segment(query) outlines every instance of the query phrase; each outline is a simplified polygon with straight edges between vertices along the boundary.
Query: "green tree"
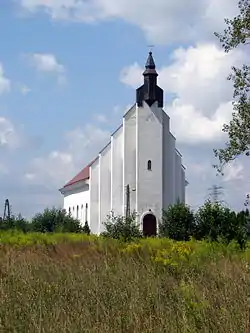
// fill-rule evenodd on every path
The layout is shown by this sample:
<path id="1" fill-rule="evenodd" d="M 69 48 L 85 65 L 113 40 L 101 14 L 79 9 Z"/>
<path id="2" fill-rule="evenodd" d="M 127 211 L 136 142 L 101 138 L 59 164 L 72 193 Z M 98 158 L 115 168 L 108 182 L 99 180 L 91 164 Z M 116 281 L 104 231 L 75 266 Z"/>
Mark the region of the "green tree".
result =
<path id="1" fill-rule="evenodd" d="M 136 222 L 136 214 L 134 213 L 130 215 L 132 216 L 127 217 L 121 216 L 117 216 L 113 214 L 111 214 L 103 224 L 104 224 L 106 230 L 101 234 L 101 236 L 106 237 L 123 240 L 123 241 L 127 242 L 137 238 L 143 237 L 142 236 L 139 226 Z"/>
<path id="2" fill-rule="evenodd" d="M 233 81 L 234 91 L 233 100 L 233 108 L 234 110 L 232 119 L 229 124 L 225 124 L 222 130 L 227 133 L 229 139 L 226 143 L 226 147 L 221 149 L 214 149 L 215 156 L 219 158 L 219 165 L 215 166 L 220 173 L 223 173 L 223 167 L 229 162 L 233 160 L 242 154 L 249 156 L 250 154 L 250 98 L 249 94 L 250 88 L 250 68 L 249 64 L 245 64 L 240 68 L 233 67 L 231 73 L 228 78 L 229 80 Z M 249 44 L 250 36 L 250 4 L 249 0 L 240 0 L 238 4 L 239 10 L 239 15 L 232 19 L 224 19 L 227 26 L 223 34 L 215 33 L 215 34 L 220 40 L 225 51 L 225 52 L 229 52 L 233 49 L 241 45 Z"/>
<path id="3" fill-rule="evenodd" d="M 82 232 L 88 234 L 89 235 L 91 231 L 87 221 L 86 221 L 82 229 Z"/>
<path id="4" fill-rule="evenodd" d="M 82 228 L 79 220 L 78 220 L 67 214 L 67 212 L 63 209 L 51 208 L 53 209 L 45 209 L 44 212 L 36 214 L 33 218 L 31 224 L 32 231 L 41 232 L 82 232 Z"/>
<path id="5" fill-rule="evenodd" d="M 30 221 L 25 220 L 20 214 L 17 216 L 16 216 L 12 214 L 9 218 L 7 217 L 6 219 L 0 218 L 0 230 L 18 230 L 26 233 L 26 232 L 30 231 L 31 225 L 29 222 Z"/>
<path id="6" fill-rule="evenodd" d="M 194 215 L 189 206 L 186 205 L 178 201 L 175 205 L 171 205 L 167 210 L 163 210 L 163 214 L 161 223 L 159 225 L 159 235 L 162 237 L 168 237 L 172 239 L 180 241 L 183 240 L 189 240 L 191 236 L 193 236 L 195 229 L 195 224 Z"/>
<path id="7" fill-rule="evenodd" d="M 197 212 L 195 217 L 196 221 L 196 238 L 200 239 L 204 238 L 208 238 L 212 241 L 217 241 L 222 240 L 228 244 L 233 240 L 237 240 L 242 249 L 245 245 L 247 235 L 246 232 L 247 220 L 245 212 L 241 212 L 237 214 L 233 211 L 228 208 L 224 207 L 218 203 L 213 203 L 208 200 L 204 204 Z"/>

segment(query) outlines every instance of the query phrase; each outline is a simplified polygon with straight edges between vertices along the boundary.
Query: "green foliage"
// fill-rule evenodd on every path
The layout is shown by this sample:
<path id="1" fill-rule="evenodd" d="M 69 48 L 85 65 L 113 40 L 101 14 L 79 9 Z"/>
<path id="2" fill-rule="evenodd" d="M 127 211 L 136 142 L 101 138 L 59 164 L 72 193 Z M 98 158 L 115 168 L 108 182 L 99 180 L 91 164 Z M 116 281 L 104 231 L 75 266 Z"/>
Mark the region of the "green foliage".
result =
<path id="1" fill-rule="evenodd" d="M 237 214 L 233 211 L 228 208 L 224 207 L 218 203 L 213 203 L 210 201 L 206 201 L 204 205 L 199 209 L 196 215 L 196 232 L 195 237 L 199 239 L 207 238 L 212 241 L 217 241 L 222 240 L 228 244 L 229 243 L 234 240 L 237 240 L 242 249 L 245 245 L 247 237 L 247 221 L 246 212 L 243 211 Z"/>
<path id="2" fill-rule="evenodd" d="M 219 38 L 223 48 L 228 52 L 234 48 L 235 48 L 241 44 L 246 44 L 249 42 L 250 34 L 250 5 L 249 0 L 240 0 L 238 3 L 239 11 L 239 15 L 232 19 L 225 19 L 226 26 L 228 27 L 224 30 L 224 34 L 214 33 Z"/>
<path id="3" fill-rule="evenodd" d="M 21 231 L 25 233 L 31 230 L 31 224 L 21 216 L 21 214 L 17 215 L 19 216 L 10 215 L 12 216 L 9 218 L 4 219 L 0 218 L 0 230 L 8 230 L 13 229 Z"/>
<path id="4" fill-rule="evenodd" d="M 82 231 L 82 227 L 81 226 L 80 221 L 67 214 L 65 210 L 63 209 L 51 208 L 53 209 L 45 209 L 43 213 L 40 213 L 36 214 L 31 223 L 32 225 L 32 231 L 37 232 L 72 232 L 77 233 Z"/>
<path id="5" fill-rule="evenodd" d="M 238 156 L 242 154 L 249 156 L 250 154 L 250 98 L 249 94 L 250 88 L 250 65 L 244 64 L 241 69 L 234 67 L 232 68 L 233 72 L 229 75 L 228 79 L 233 81 L 234 89 L 234 99 L 233 106 L 234 108 L 233 117 L 229 124 L 225 124 L 222 130 L 228 134 L 229 139 L 224 149 L 214 149 L 215 156 L 219 158 L 219 166 L 214 165 L 221 174 L 224 166 L 224 165 L 233 160 Z M 250 39 L 250 7 L 249 0 L 239 0 L 239 8 L 240 14 L 232 20 L 226 19 L 227 29 L 225 29 L 223 35 L 216 33 L 215 34 L 220 40 L 225 51 L 228 52 L 234 48 L 238 47 L 240 45 L 248 44 Z"/>
<path id="6" fill-rule="evenodd" d="M 88 235 L 89 235 L 91 231 L 87 221 L 86 221 L 83 228 L 82 227 L 82 232 Z"/>
<path id="7" fill-rule="evenodd" d="M 168 237 L 172 239 L 181 241 L 182 240 L 188 240 L 193 235 L 195 228 L 194 217 L 193 213 L 188 206 L 182 203 L 178 202 L 177 204 L 171 206 L 166 210 L 163 211 L 163 216 L 162 221 L 159 226 L 159 235 L 163 237 Z"/>
<path id="8" fill-rule="evenodd" d="M 105 227 L 106 230 L 102 234 L 103 237 L 107 237 L 111 238 L 118 239 L 125 241 L 125 242 L 130 241 L 136 238 L 140 238 L 142 235 L 139 226 L 136 222 L 136 217 L 135 213 L 128 217 L 118 216 L 116 216 L 113 214 L 107 217 L 109 218 L 103 223 Z"/>
<path id="9" fill-rule="evenodd" d="M 143 238 L 131 243 L 124 243 L 119 241 L 83 234 L 34 233 L 0 232 L 0 296 L 0 332 L 52 332 L 56 333 L 81 332 L 160 332 L 206 333 L 210 332 L 231 333 L 246 333 L 249 326 L 249 301 L 246 296 L 249 292 L 250 278 L 250 247 L 243 251 L 234 243 L 227 244 L 204 241 L 177 242 L 166 238 Z"/>

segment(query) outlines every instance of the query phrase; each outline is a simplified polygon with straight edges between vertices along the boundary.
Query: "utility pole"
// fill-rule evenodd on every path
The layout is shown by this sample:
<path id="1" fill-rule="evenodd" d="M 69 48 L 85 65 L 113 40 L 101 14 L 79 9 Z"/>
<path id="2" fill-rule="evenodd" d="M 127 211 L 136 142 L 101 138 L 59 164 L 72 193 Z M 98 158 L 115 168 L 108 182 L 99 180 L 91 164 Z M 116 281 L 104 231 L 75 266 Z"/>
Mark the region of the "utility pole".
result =
<path id="1" fill-rule="evenodd" d="M 126 185 L 126 216 L 125 214 L 126 218 L 130 217 L 130 189 L 129 185 L 130 184 Z"/>
<path id="2" fill-rule="evenodd" d="M 10 206 L 9 201 L 7 198 L 5 201 L 4 211 L 3 220 L 8 219 L 10 219 Z"/>

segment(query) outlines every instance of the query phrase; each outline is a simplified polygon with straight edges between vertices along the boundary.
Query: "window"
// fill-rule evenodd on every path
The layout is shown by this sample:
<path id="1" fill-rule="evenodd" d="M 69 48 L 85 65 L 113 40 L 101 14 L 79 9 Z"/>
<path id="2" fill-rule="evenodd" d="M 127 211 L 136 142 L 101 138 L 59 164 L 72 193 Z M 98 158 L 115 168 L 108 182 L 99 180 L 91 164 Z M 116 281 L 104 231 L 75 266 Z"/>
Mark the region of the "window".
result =
<path id="1" fill-rule="evenodd" d="M 152 164 L 151 160 L 148 160 L 147 164 L 147 168 L 150 172 L 152 169 Z"/>
<path id="2" fill-rule="evenodd" d="M 88 220 L 88 203 L 86 203 L 86 204 L 85 208 L 86 206 L 85 213 L 85 222 L 89 221 Z"/>
<path id="3" fill-rule="evenodd" d="M 83 221 L 84 217 L 84 206 L 82 203 L 81 208 L 81 221 Z"/>
<path id="4" fill-rule="evenodd" d="M 79 216 L 79 206 L 77 204 L 76 213 L 76 217 L 78 220 Z"/>

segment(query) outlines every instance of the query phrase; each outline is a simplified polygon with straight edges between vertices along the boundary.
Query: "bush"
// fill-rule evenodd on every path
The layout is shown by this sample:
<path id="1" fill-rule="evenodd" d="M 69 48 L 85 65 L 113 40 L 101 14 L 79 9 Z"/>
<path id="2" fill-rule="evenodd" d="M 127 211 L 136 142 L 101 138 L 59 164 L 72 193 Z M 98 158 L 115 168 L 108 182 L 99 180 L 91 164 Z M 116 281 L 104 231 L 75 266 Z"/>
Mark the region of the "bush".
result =
<path id="1" fill-rule="evenodd" d="M 116 216 L 113 214 L 107 217 L 109 218 L 103 223 L 105 227 L 106 231 L 101 234 L 104 237 L 108 237 L 125 241 L 125 242 L 133 240 L 133 239 L 142 237 L 142 234 L 140 230 L 139 226 L 136 222 L 136 215 L 132 214 L 130 217 Z"/>
<path id="2" fill-rule="evenodd" d="M 82 228 L 79 220 L 78 220 L 67 214 L 67 212 L 63 209 L 59 209 L 54 208 L 50 209 L 45 209 L 43 213 L 39 213 L 35 215 L 35 216 L 32 220 L 31 225 L 32 231 L 39 232 L 73 232 L 75 233 L 82 232 Z"/>
<path id="3" fill-rule="evenodd" d="M 228 244 L 233 240 L 237 240 L 242 249 L 243 248 L 247 238 L 247 217 L 245 212 L 236 213 L 218 203 L 213 203 L 210 201 L 206 201 L 204 205 L 199 209 L 196 215 L 196 225 L 197 225 L 195 237 L 198 239 L 207 238 L 213 241 L 217 241 L 221 239 Z"/>
<path id="4" fill-rule="evenodd" d="M 8 230 L 13 229 L 24 232 L 25 233 L 31 230 L 31 224 L 21 216 L 21 214 L 17 215 L 19 216 L 15 216 L 13 215 L 9 218 L 4 219 L 0 218 L 0 230 Z"/>
<path id="5" fill-rule="evenodd" d="M 190 239 L 194 232 L 195 226 L 194 215 L 189 206 L 186 205 L 178 201 L 175 205 L 171 205 L 168 209 L 163 211 L 163 215 L 161 223 L 159 225 L 159 235 L 162 237 L 168 237 L 175 240 L 182 241 L 186 241 Z"/>
<path id="6" fill-rule="evenodd" d="M 88 235 L 89 235 L 91 231 L 87 221 L 86 220 L 84 227 L 82 228 L 82 232 Z"/>

